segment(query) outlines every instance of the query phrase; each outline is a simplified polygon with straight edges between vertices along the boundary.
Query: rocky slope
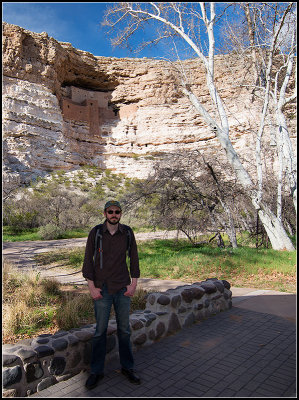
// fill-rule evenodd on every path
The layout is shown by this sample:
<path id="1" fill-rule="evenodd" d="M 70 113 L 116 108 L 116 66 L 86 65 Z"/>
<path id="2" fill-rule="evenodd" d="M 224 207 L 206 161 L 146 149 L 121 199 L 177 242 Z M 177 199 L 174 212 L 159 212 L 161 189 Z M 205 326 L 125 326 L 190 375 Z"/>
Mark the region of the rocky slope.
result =
<path id="1" fill-rule="evenodd" d="M 71 44 L 56 41 L 45 33 L 37 34 L 3 22 L 3 140 L 4 169 L 7 174 L 20 176 L 23 182 L 58 169 L 75 170 L 85 165 L 94 165 L 137 177 L 145 177 L 151 169 L 153 161 L 162 154 L 178 150 L 202 149 L 218 158 L 225 157 L 214 134 L 179 90 L 177 78 L 172 65 L 166 62 L 150 59 L 122 59 L 101 57 L 73 48 Z M 260 109 L 258 101 L 252 102 L 249 89 L 237 85 L 244 81 L 244 76 L 250 76 L 249 66 L 232 57 L 216 56 L 216 81 L 227 108 L 231 130 L 231 140 L 238 153 L 251 162 L 254 149 L 254 132 Z M 192 83 L 192 89 L 199 95 L 205 107 L 212 112 L 203 69 L 198 60 L 184 61 L 185 70 Z M 291 129 L 295 131 L 295 120 Z M 267 133 L 270 142 L 270 129 Z"/>

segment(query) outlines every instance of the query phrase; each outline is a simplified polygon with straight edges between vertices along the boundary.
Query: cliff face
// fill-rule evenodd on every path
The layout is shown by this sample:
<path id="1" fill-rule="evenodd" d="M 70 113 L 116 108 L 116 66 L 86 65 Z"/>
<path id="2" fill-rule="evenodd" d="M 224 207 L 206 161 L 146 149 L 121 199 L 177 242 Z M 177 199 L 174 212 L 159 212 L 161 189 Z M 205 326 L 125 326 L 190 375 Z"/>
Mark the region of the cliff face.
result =
<path id="1" fill-rule="evenodd" d="M 100 57 L 75 49 L 68 43 L 59 42 L 44 33 L 38 34 L 27 31 L 17 26 L 3 23 L 3 110 L 4 168 L 7 174 L 20 174 L 22 182 L 58 169 L 75 170 L 84 165 L 94 165 L 137 177 L 145 177 L 151 169 L 153 159 L 162 154 L 177 150 L 199 148 L 219 158 L 225 157 L 214 134 L 178 89 L 176 77 L 169 63 L 150 59 L 123 59 Z M 237 152 L 250 160 L 254 147 L 254 129 L 259 118 L 260 104 L 251 101 L 250 91 L 244 87 L 240 88 L 238 83 L 244 82 L 244 66 L 230 57 L 218 56 L 216 60 L 216 80 L 221 95 L 227 107 L 231 131 L 231 140 Z M 198 60 L 184 61 L 186 72 L 192 81 L 192 89 L 197 93 L 207 110 L 212 110 L 208 91 L 205 82 L 204 70 Z"/>

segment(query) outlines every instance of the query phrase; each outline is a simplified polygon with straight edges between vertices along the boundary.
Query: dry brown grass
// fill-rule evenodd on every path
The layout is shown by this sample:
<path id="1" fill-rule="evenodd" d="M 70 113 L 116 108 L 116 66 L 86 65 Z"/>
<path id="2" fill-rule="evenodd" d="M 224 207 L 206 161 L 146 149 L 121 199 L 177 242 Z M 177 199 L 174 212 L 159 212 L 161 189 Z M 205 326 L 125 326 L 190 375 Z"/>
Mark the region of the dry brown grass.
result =
<path id="1" fill-rule="evenodd" d="M 51 326 L 55 308 L 61 298 L 61 294 L 58 282 L 52 279 L 40 279 L 40 275 L 36 271 L 22 272 L 12 264 L 4 261 L 3 266 L 2 284 L 3 290 L 2 304 L 3 312 L 3 343 L 21 338 L 27 337 L 36 332 Z"/>
<path id="2" fill-rule="evenodd" d="M 61 329 L 68 330 L 75 327 L 85 324 L 87 324 L 94 321 L 93 301 L 89 293 L 78 294 L 72 293 L 67 293 L 65 297 L 65 302 L 57 309 L 55 318 L 57 324 Z"/>
<path id="3" fill-rule="evenodd" d="M 93 304 L 87 285 L 78 286 L 68 285 L 60 285 L 58 281 L 51 279 L 40 279 L 40 276 L 34 271 L 27 273 L 22 273 L 16 268 L 12 264 L 4 263 L 3 274 L 3 343 L 14 343 L 21 339 L 25 339 L 37 336 L 43 333 L 48 333 L 52 334 L 60 329 L 67 330 L 95 322 Z M 145 307 L 145 296 L 148 292 L 140 287 L 136 292 L 132 299 L 131 305 L 131 310 L 142 309 Z M 111 318 L 115 314 L 112 306 Z"/>

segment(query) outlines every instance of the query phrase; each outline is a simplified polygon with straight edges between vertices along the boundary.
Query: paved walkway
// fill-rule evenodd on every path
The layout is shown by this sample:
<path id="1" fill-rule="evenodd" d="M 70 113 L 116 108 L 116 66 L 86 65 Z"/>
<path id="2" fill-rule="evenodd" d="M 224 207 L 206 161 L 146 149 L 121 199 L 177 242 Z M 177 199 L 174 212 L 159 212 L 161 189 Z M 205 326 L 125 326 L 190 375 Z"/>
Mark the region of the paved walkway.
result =
<path id="1" fill-rule="evenodd" d="M 296 295 L 252 288 L 231 288 L 233 295 L 233 308 L 186 328 L 174 335 L 162 339 L 149 347 L 144 347 L 135 353 L 136 369 L 142 380 L 142 384 L 138 386 L 131 385 L 120 372 L 118 356 L 107 364 L 104 378 L 95 389 L 89 391 L 84 387 L 88 374 L 87 370 L 67 380 L 61 382 L 30 397 L 143 397 L 296 397 Z M 3 253 L 6 258 L 15 262 L 20 269 L 36 268 L 33 257 L 36 253 L 66 246 L 85 246 L 87 238 L 42 242 L 3 243 Z M 161 291 L 187 282 L 165 281 L 144 278 L 139 280 L 139 284 L 145 288 L 154 288 Z M 59 281 L 78 283 L 75 276 L 61 274 Z M 53 270 L 44 269 L 44 273 L 49 275 Z M 154 233 L 152 238 L 156 238 L 158 233 Z"/>
<path id="2" fill-rule="evenodd" d="M 233 299 L 233 307 L 229 310 L 186 328 L 174 335 L 162 339 L 151 346 L 142 348 L 135 353 L 136 370 L 142 379 L 142 384 L 138 386 L 129 383 L 120 372 L 118 357 L 107 363 L 104 378 L 97 387 L 89 391 L 84 387 L 89 371 L 82 372 L 68 380 L 61 382 L 30 397 L 139 397 L 296 397 L 296 296 L 272 291 L 235 288 L 236 295 Z"/>

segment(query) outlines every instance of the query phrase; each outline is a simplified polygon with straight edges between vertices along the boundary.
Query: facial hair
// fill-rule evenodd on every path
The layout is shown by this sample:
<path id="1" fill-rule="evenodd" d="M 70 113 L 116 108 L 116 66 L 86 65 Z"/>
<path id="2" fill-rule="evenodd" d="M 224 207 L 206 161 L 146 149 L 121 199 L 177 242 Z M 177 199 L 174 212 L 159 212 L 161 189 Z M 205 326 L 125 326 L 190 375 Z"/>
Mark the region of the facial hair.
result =
<path id="1" fill-rule="evenodd" d="M 112 216 L 114 217 L 108 218 L 107 216 L 107 222 L 112 225 L 117 225 L 119 222 L 120 218 L 118 217 Z"/>

